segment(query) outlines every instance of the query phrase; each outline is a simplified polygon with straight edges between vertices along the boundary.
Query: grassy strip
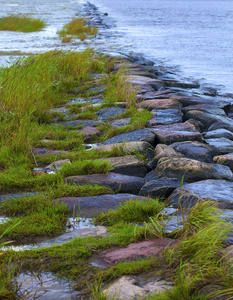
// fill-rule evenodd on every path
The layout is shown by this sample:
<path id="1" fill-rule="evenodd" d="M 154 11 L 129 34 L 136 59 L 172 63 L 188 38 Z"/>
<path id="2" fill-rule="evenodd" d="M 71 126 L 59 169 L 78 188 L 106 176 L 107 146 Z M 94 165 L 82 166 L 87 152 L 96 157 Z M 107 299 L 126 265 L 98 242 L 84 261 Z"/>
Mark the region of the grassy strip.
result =
<path id="1" fill-rule="evenodd" d="M 62 38 L 62 42 L 70 42 L 73 37 L 78 38 L 82 41 L 89 37 L 93 37 L 97 35 L 98 31 L 98 27 L 86 26 L 87 20 L 84 18 L 76 17 L 70 22 L 64 26 L 62 30 L 58 31 L 60 38 Z"/>
<path id="2" fill-rule="evenodd" d="M 10 16 L 0 18 L 0 31 L 10 31 L 27 32 L 31 32 L 38 31 L 42 30 L 45 26 L 45 22 L 43 20 L 39 19 L 35 19 L 25 15 L 8 15 Z"/>

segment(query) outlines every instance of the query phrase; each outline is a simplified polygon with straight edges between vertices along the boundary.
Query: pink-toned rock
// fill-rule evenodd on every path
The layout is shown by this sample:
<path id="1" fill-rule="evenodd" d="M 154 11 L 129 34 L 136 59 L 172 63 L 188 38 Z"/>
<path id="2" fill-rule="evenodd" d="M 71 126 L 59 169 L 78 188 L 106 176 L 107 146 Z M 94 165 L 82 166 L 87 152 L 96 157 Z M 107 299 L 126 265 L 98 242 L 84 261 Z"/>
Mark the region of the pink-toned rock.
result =
<path id="1" fill-rule="evenodd" d="M 176 99 L 172 99 L 168 98 L 170 99 L 159 99 L 147 100 L 142 102 L 138 104 L 138 106 L 149 110 L 158 109 L 173 109 L 171 108 L 177 109 L 181 109 L 182 106 L 179 101 L 175 100 Z"/>
<path id="2" fill-rule="evenodd" d="M 82 134 L 85 136 L 85 142 L 91 142 L 95 136 L 99 136 L 101 133 L 97 128 L 91 127 L 85 127 L 81 129 L 80 132 Z"/>
<path id="3" fill-rule="evenodd" d="M 157 90 L 162 87 L 164 87 L 165 83 L 162 81 L 157 79 L 153 79 L 145 76 L 132 75 L 128 75 L 127 77 L 126 75 L 126 80 L 131 83 L 134 85 L 132 86 L 139 86 L 139 89 L 141 85 L 150 85 Z"/>
<path id="4" fill-rule="evenodd" d="M 103 265 L 118 263 L 122 261 L 128 260 L 132 261 L 137 259 L 140 258 L 144 258 L 153 256 L 157 256 L 162 252 L 168 247 L 175 243 L 174 240 L 167 238 L 159 238 L 157 239 L 153 239 L 136 243 L 130 244 L 126 247 L 122 248 L 118 248 L 113 250 L 109 250 L 97 256 L 95 260 L 96 261 Z"/>
<path id="5" fill-rule="evenodd" d="M 155 137 L 157 138 L 158 142 L 164 144 L 168 144 L 168 145 L 176 142 L 187 141 L 198 141 L 202 142 L 202 135 L 197 130 L 194 125 L 189 123 L 190 122 L 186 122 L 182 123 L 178 123 L 169 125 L 162 125 L 150 128 L 151 132 L 155 133 Z"/>

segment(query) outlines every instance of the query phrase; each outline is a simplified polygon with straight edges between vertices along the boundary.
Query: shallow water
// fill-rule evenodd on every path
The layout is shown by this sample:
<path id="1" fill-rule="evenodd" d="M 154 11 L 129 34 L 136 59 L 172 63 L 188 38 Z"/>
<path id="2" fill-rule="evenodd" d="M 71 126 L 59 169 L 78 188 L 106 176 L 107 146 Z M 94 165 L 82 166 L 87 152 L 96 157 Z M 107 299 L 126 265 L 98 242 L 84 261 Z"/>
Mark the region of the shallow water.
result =
<path id="1" fill-rule="evenodd" d="M 74 291 L 70 283 L 63 279 L 62 280 L 57 278 L 50 273 L 41 273 L 37 275 L 30 273 L 25 274 L 20 274 L 17 279 L 17 281 L 20 286 L 19 296 L 24 299 L 31 300 L 35 299 L 42 300 L 52 300 L 57 299 L 61 300 L 76 299 L 75 296 L 79 293 Z"/>

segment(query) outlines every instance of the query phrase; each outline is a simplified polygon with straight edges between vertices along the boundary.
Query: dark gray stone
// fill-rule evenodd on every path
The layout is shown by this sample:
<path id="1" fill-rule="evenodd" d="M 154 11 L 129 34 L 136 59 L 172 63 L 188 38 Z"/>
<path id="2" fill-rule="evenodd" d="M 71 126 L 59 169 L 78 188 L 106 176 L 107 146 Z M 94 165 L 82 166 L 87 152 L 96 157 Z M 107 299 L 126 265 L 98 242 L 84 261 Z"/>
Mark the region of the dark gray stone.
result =
<path id="1" fill-rule="evenodd" d="M 180 142 L 174 143 L 170 145 L 174 150 L 182 154 L 187 158 L 193 159 L 201 161 L 210 163 L 213 162 L 213 157 L 219 154 L 219 153 L 215 147 L 208 145 L 195 141 L 183 141 L 185 142 Z"/>
<path id="2" fill-rule="evenodd" d="M 233 152 L 233 141 L 230 140 L 225 138 L 218 138 L 214 139 L 205 139 L 205 142 L 208 144 L 217 148 L 219 153 L 221 154 L 225 154 Z"/>
<path id="3" fill-rule="evenodd" d="M 170 203 L 175 207 L 177 207 L 181 204 L 184 207 L 190 207 L 194 205 L 198 201 L 201 199 L 205 200 L 209 200 L 216 201 L 219 205 L 220 208 L 227 209 L 233 209 L 233 200 L 232 196 L 233 192 L 233 182 L 228 181 L 224 180 L 216 180 L 212 179 L 210 180 L 204 180 L 192 183 L 183 184 L 182 189 L 178 188 L 173 192 L 169 198 Z M 179 200 L 179 204 L 178 203 Z"/>
<path id="4" fill-rule="evenodd" d="M 111 173 L 105 174 L 81 175 L 68 177 L 64 180 L 69 184 L 82 185 L 88 185 L 86 184 L 95 185 L 99 185 L 107 187 L 113 190 L 114 192 L 127 193 L 137 194 L 141 188 L 144 184 L 144 179 L 139 177 L 133 176 L 124 175 L 116 173 L 110 172 Z"/>
<path id="5" fill-rule="evenodd" d="M 126 109 L 118 107 L 107 107 L 109 108 L 104 108 L 99 110 L 96 114 L 99 118 L 99 120 L 107 120 L 115 116 L 123 114 L 126 110 Z"/>
<path id="6" fill-rule="evenodd" d="M 182 122 L 183 115 L 181 111 L 177 109 L 163 109 L 161 110 L 152 110 L 152 112 L 153 118 L 146 123 L 146 127 L 150 127 L 158 125 L 166 125 L 171 124 L 178 123 Z"/>
<path id="7" fill-rule="evenodd" d="M 85 197 L 65 197 L 54 200 L 54 202 L 63 203 L 65 203 L 69 209 L 72 214 L 74 211 L 80 215 L 80 217 L 86 217 L 90 218 L 94 217 L 98 214 L 100 213 L 109 211 L 110 209 L 114 209 L 120 205 L 120 204 L 130 200 L 130 199 L 137 200 L 145 201 L 145 198 L 140 196 L 136 196 L 131 194 L 105 194 L 105 195 Z"/>
<path id="8" fill-rule="evenodd" d="M 79 126 L 86 127 L 94 127 L 98 126 L 99 122 L 98 122 L 94 120 L 74 120 L 72 121 L 63 122 L 59 123 L 66 127 L 75 127 Z"/>
<path id="9" fill-rule="evenodd" d="M 228 130 L 221 128 L 219 129 L 218 129 L 210 131 L 203 133 L 204 138 L 207 139 L 222 138 L 226 138 L 232 140 L 233 140 L 233 133 Z"/>
<path id="10" fill-rule="evenodd" d="M 157 180 L 158 178 L 158 176 L 152 171 L 148 173 L 147 173 L 145 177 L 144 178 L 145 183 L 146 183 L 153 180 Z"/>
<path id="11" fill-rule="evenodd" d="M 227 117 L 227 116 L 224 110 L 213 105 L 207 104 L 196 104 L 198 105 L 193 105 L 187 106 L 182 109 L 184 113 L 186 113 L 193 110 L 203 111 L 208 113 L 225 117 Z"/>
<path id="12" fill-rule="evenodd" d="M 102 143 L 103 145 L 120 143 L 125 142 L 140 141 L 144 141 L 148 142 L 153 145 L 154 145 L 154 141 L 155 135 L 148 129 L 139 129 L 134 131 L 118 135 L 115 136 L 107 140 Z"/>
<path id="13" fill-rule="evenodd" d="M 112 121 L 111 125 L 112 123 L 112 127 L 122 127 L 130 124 L 130 118 L 125 118 L 121 119 L 117 119 L 113 121 Z"/>
<path id="14" fill-rule="evenodd" d="M 139 195 L 144 196 L 149 196 L 155 198 L 167 198 L 176 188 L 180 186 L 181 182 L 180 180 L 173 178 L 158 178 L 160 179 L 153 180 L 146 183 L 141 189 L 139 193 Z"/>

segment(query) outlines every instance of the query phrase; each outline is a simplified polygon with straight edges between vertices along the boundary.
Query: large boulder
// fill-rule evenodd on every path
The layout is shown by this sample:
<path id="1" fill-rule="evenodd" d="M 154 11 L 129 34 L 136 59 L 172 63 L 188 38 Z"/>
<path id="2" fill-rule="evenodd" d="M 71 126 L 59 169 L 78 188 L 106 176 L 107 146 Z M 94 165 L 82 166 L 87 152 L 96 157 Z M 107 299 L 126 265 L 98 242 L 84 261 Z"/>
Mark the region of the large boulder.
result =
<path id="1" fill-rule="evenodd" d="M 160 177 L 164 177 L 182 179 L 184 176 L 184 180 L 188 182 L 192 182 L 207 179 L 218 179 L 231 180 L 233 179 L 233 175 L 231 171 L 228 167 L 216 164 L 207 163 L 191 159 L 185 158 L 164 158 L 160 159 L 156 168 L 153 172 Z"/>
<path id="2" fill-rule="evenodd" d="M 127 193 L 137 194 L 141 188 L 144 184 L 144 180 L 140 177 L 124 175 L 116 173 L 111 172 L 107 174 L 99 174 L 85 175 L 71 176 L 66 178 L 65 180 L 68 184 L 81 185 L 99 185 L 107 187 L 113 190 L 114 192 Z"/>

